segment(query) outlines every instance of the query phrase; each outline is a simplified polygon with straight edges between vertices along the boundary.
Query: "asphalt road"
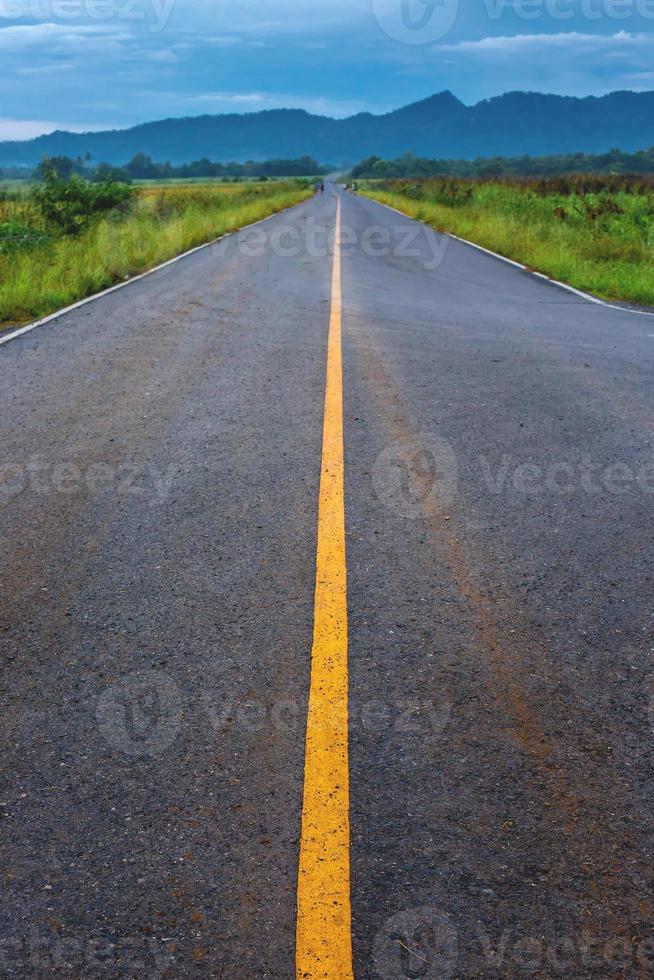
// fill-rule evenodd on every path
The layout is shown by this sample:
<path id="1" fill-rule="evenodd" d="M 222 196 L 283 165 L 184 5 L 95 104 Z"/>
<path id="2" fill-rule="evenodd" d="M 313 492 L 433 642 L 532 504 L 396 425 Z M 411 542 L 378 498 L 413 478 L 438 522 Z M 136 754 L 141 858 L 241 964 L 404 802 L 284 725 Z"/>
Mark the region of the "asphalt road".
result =
<path id="1" fill-rule="evenodd" d="M 2 917 L 0 975 L 11 977 L 293 977 L 323 426 L 328 327 L 333 303 L 333 230 L 340 196 L 345 514 L 348 577 L 350 862 L 354 974 L 357 978 L 508 977 L 645 977 L 654 975 L 652 578 L 654 478 L 654 319 L 598 306 L 329 184 L 325 194 L 0 347 L 0 640 L 2 648 Z"/>

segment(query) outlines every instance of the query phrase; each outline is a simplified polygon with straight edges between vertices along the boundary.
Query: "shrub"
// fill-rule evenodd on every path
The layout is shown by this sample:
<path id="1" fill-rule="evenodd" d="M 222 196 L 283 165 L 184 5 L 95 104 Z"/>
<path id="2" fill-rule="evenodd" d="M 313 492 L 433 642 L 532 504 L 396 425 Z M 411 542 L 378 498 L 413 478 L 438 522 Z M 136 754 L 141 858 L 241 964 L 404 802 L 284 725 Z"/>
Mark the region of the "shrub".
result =
<path id="1" fill-rule="evenodd" d="M 132 189 L 124 184 L 110 179 L 92 183 L 75 174 L 68 179 L 61 178 L 52 167 L 45 170 L 43 183 L 35 187 L 32 193 L 32 199 L 46 222 L 63 234 L 74 235 L 80 232 L 99 216 L 114 209 L 125 208 L 132 196 Z"/>

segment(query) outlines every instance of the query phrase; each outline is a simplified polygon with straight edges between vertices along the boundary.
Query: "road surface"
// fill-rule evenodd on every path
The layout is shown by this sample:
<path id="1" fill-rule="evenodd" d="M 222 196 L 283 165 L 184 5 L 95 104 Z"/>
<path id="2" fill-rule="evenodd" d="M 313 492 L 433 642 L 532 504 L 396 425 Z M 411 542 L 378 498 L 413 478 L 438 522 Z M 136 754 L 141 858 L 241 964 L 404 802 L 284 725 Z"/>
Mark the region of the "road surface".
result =
<path id="1" fill-rule="evenodd" d="M 0 974 L 11 977 L 343 977 L 646 977 L 654 973 L 654 914 L 652 886 L 654 679 L 652 672 L 652 506 L 654 499 L 654 319 L 599 306 L 329 184 L 325 194 L 0 346 L 2 743 L 3 916 Z"/>

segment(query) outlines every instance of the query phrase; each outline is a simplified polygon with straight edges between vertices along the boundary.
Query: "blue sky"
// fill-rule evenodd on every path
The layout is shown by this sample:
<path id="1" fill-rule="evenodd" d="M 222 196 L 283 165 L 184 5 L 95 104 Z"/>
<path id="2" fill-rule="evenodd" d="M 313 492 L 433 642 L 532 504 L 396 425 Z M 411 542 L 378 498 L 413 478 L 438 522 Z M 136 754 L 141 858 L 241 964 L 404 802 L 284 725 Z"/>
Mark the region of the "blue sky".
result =
<path id="1" fill-rule="evenodd" d="M 252 111 L 289 105 L 339 117 L 362 110 L 385 111 L 448 88 L 468 104 L 515 88 L 575 95 L 601 94 L 617 89 L 654 90 L 654 0 L 202 0 L 0 0 L 0 138 L 25 138 L 57 128 L 82 130 L 124 126 L 161 117 Z"/>

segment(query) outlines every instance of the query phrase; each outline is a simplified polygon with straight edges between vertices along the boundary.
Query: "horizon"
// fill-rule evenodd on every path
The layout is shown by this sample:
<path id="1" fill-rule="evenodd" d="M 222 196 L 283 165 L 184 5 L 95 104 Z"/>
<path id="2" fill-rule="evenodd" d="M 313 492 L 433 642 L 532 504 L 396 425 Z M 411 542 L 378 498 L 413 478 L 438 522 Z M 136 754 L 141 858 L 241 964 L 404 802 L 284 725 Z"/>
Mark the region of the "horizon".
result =
<path id="1" fill-rule="evenodd" d="M 0 140 L 27 139 L 57 131 L 84 132 L 127 129 L 149 121 L 294 108 L 340 120 L 365 111 L 378 115 L 420 100 L 447 89 L 468 106 L 515 90 L 585 98 L 618 91 L 647 92 L 654 84 L 654 15 L 641 0 L 559 0 L 486 0 L 473 10 L 454 0 L 425 0 L 428 16 L 408 26 L 401 18 L 399 0 L 323 0 L 312 7 L 310 18 L 298 0 L 264 0 L 226 4 L 197 0 L 0 0 L 0 43 L 5 69 L 0 85 L 3 104 L 13 108 L 0 118 Z"/>

